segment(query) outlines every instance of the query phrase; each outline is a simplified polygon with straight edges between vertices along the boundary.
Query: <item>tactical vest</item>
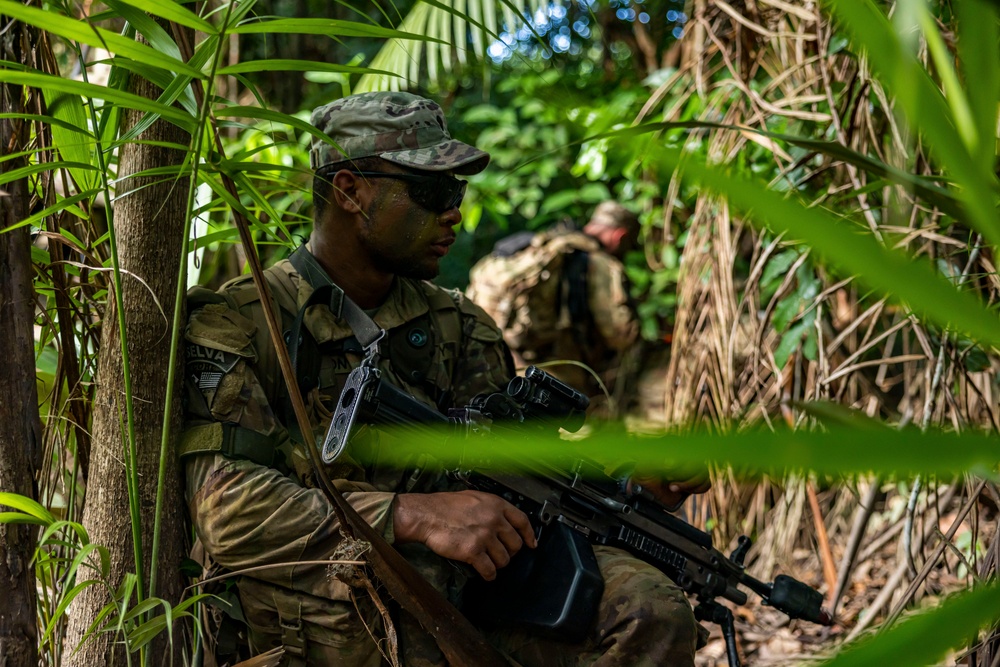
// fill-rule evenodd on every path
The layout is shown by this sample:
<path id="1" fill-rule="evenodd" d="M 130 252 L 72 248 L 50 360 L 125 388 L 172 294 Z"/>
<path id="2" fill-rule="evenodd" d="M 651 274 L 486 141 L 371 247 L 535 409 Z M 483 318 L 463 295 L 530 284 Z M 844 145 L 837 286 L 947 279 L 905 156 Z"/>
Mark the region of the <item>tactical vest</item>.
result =
<path id="1" fill-rule="evenodd" d="M 460 296 L 421 280 L 419 293 L 428 305 L 428 311 L 389 330 L 381 348 L 383 358 L 389 361 L 392 372 L 402 383 L 421 392 L 443 412 L 454 405 L 451 373 L 467 333 Z M 307 397 L 318 388 L 329 387 L 350 370 L 348 355 L 360 360 L 363 351 L 354 336 L 319 345 L 304 326 L 297 341 L 290 340 L 293 324 L 300 313 L 297 282 L 292 279 L 287 263 L 279 263 L 264 272 L 284 341 L 295 361 L 296 376 L 302 396 Z M 263 312 L 261 297 L 251 276 L 242 276 L 227 282 L 218 292 L 195 286 L 188 294 L 189 312 L 207 304 L 223 304 L 254 323 L 253 346 L 256 357 L 254 367 L 269 404 L 292 438 L 300 444 L 313 439 L 302 438 Z M 273 444 L 269 439 L 245 428 L 223 425 L 221 453 L 289 471 L 289 467 L 274 459 Z M 312 400 L 323 403 L 315 411 L 328 418 L 340 393 L 314 392 Z M 451 369 L 431 368 L 436 356 L 451 361 Z M 307 280 L 316 291 L 317 281 L 300 272 L 300 280 Z"/>
<path id="2" fill-rule="evenodd" d="M 435 359 L 457 360 L 481 315 L 460 296 L 424 282 L 409 281 L 406 293 L 427 302 L 427 311 L 388 330 L 381 349 L 393 375 L 443 410 L 453 405 L 451 368 L 443 371 Z M 231 349 L 244 345 L 242 358 L 251 363 L 275 416 L 300 446 L 314 446 L 311 439 L 301 437 L 263 311 L 260 293 L 249 275 L 228 281 L 218 292 L 197 286 L 188 292 L 188 312 L 216 303 L 241 316 L 227 321 L 236 339 Z M 296 353 L 296 379 L 304 396 L 309 398 L 313 410 L 319 412 L 320 393 L 315 389 L 332 383 L 339 372 L 346 376 L 345 355 L 361 356 L 362 351 L 354 336 L 319 344 L 305 327 L 300 329 L 301 338 L 292 341 L 293 324 L 302 310 L 299 306 L 299 283 L 304 280 L 315 289 L 321 286 L 306 272 L 296 271 L 301 278 L 295 280 L 287 263 L 280 263 L 266 270 L 264 274 L 285 345 Z M 308 458 L 293 455 L 292 442 L 276 447 L 276 440 L 248 428 L 216 422 L 210 426 L 215 439 L 200 438 L 189 447 L 181 440 L 181 455 L 216 452 L 228 457 L 244 459 L 294 475 L 306 487 L 317 487 Z M 286 658 L 304 655 L 306 643 L 300 609 L 275 595 Z M 398 490 L 407 490 L 422 482 L 415 471 L 407 470 L 391 480 Z M 232 370 L 238 356 L 219 351 L 219 358 L 205 361 L 222 364 L 210 370 L 221 375 Z M 327 471 L 332 479 L 352 479 L 354 473 L 329 466 Z M 222 635 L 234 638 L 240 627 L 227 617 Z M 212 355 L 212 347 L 203 347 L 205 355 Z M 206 554 L 201 562 L 211 564 Z M 335 401 L 338 395 L 326 396 Z"/>

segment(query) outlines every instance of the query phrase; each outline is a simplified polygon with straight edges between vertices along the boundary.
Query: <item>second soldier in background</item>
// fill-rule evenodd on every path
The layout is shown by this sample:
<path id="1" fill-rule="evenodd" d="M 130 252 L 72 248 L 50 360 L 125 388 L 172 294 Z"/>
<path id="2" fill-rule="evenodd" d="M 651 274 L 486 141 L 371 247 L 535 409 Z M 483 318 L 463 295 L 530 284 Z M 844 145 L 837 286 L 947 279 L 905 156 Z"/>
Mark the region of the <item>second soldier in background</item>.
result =
<path id="1" fill-rule="evenodd" d="M 616 201 L 605 201 L 597 206 L 589 222 L 579 231 L 566 224 L 541 232 L 520 232 L 498 241 L 492 253 L 478 262 L 470 271 L 470 282 L 466 295 L 494 318 L 513 354 L 518 371 L 528 366 L 561 361 L 545 369 L 594 399 L 599 406 L 603 392 L 593 373 L 612 392 L 623 354 L 638 340 L 639 324 L 629 297 L 623 259 L 627 252 L 636 247 L 640 226 L 637 216 Z M 580 364 L 594 370 L 589 373 Z"/>

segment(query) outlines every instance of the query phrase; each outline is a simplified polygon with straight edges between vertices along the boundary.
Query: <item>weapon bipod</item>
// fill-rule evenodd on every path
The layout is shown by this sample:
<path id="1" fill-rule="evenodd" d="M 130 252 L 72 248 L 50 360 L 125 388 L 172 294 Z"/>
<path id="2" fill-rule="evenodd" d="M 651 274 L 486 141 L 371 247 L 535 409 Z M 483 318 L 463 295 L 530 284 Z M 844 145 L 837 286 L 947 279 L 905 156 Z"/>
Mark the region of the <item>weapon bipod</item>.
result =
<path id="1" fill-rule="evenodd" d="M 696 619 L 700 621 L 708 621 L 719 625 L 722 631 L 725 640 L 729 667 L 742 667 L 737 648 L 736 634 L 733 614 L 730 609 L 713 600 L 707 600 L 699 603 L 694 610 Z"/>

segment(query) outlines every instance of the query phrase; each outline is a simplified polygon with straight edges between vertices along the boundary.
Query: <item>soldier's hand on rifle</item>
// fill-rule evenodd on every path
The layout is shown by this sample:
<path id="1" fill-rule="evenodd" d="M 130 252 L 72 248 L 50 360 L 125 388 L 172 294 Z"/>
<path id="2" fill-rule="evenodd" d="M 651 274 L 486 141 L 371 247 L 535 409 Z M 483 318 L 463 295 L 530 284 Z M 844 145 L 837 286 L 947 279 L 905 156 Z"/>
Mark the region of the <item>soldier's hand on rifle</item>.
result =
<path id="1" fill-rule="evenodd" d="M 498 568 L 505 567 L 524 544 L 534 549 L 536 540 L 528 517 L 510 503 L 493 494 L 471 490 L 423 494 L 397 494 L 393 512 L 395 542 L 401 544 L 411 542 L 420 542 L 440 556 L 469 564 L 487 581 L 495 579 Z"/>
<path id="2" fill-rule="evenodd" d="M 653 474 L 645 474 L 639 471 L 632 474 L 629 482 L 633 485 L 638 484 L 660 502 L 672 511 L 677 509 L 690 495 L 703 493 L 711 488 L 711 482 L 707 470 L 693 472 L 687 471 L 678 474 L 676 478 L 668 478 L 661 473 Z"/>

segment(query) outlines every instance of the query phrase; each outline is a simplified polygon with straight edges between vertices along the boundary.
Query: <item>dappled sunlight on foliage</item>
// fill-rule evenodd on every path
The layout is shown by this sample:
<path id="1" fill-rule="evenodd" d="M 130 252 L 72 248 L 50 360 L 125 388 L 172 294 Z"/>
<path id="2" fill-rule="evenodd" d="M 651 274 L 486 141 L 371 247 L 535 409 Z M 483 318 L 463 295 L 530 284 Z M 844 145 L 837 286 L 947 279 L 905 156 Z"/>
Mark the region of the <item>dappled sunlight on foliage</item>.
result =
<path id="1" fill-rule="evenodd" d="M 240 0 L 205 6 L 173 2 L 46 6 L 0 0 L 0 15 L 41 34 L 34 64 L 4 59 L 0 82 L 27 106 L 0 119 L 29 125 L 29 142 L 4 153 L 0 189 L 24 181 L 31 211 L 12 228 L 30 229 L 36 298 L 35 353 L 45 464 L 33 472 L 38 500 L 3 494 L 0 522 L 36 526 L 40 664 L 55 665 L 76 647 L 63 645 L 70 602 L 85 589 L 101 587 L 110 603 L 88 622 L 89 636 L 112 635 L 148 663 L 147 644 L 166 630 L 184 661 L 200 650 L 190 634 L 173 637 L 173 620 L 194 615 L 199 597 L 162 600 L 141 571 L 141 546 L 123 576 L 113 581 L 108 555 L 133 545 L 92 545 L 81 512 L 102 490 L 89 487 L 98 360 L 102 354 L 133 355 L 127 339 L 101 350 L 101 332 L 120 316 L 122 284 L 145 284 L 145 274 L 121 270 L 114 212 L 145 193 L 119 179 L 121 149 L 143 144 L 141 132 L 159 118 L 191 134 L 179 166 L 149 166 L 141 175 L 192 193 L 184 205 L 191 238 L 174 265 L 149 267 L 213 288 L 247 272 L 247 252 L 232 221 L 239 211 L 265 264 L 285 257 L 308 237 L 312 221 L 309 107 L 367 88 L 413 88 L 442 101 L 453 136 L 492 153 L 491 169 L 470 179 L 459 237 L 442 263 L 439 285 L 464 289 L 470 266 L 507 233 L 584 222 L 598 201 L 615 198 L 640 216 L 642 246 L 625 259 L 644 339 L 632 349 L 608 398 L 622 404 L 623 420 L 590 422 L 577 436 L 496 424 L 472 435 L 456 424 L 381 430 L 381 455 L 451 473 L 478 462 L 523 475 L 587 459 L 606 472 L 634 465 L 669 477 L 710 469 L 712 490 L 687 502 L 678 513 L 728 549 L 742 533 L 754 538 L 747 566 L 763 577 L 794 564 L 841 614 L 831 634 L 809 636 L 799 626 L 784 627 L 787 652 L 833 654 L 832 665 L 922 664 L 956 659 L 949 651 L 976 650 L 976 664 L 996 664 L 998 551 L 1000 420 L 996 248 L 1000 241 L 997 130 L 1000 48 L 997 3 L 848 0 L 735 3 L 665 0 L 535 3 L 487 1 L 344 5 L 303 2 L 309 16 L 292 16 L 281 2 Z M 133 486 L 119 513 L 135 530 L 152 521 L 158 480 L 141 479 L 127 451 L 116 453 Z M 749 658 L 763 662 L 778 623 L 759 607 L 748 607 L 737 620 L 754 639 Z M 150 80 L 163 90 L 158 100 L 128 92 L 130 77 Z M 128 109 L 147 114 L 132 131 L 120 122 Z M 120 432 L 135 429 L 130 409 L 120 408 Z M 724 654 L 706 650 L 703 665 L 724 664 Z M 122 403 L 146 400 L 137 388 Z"/>

